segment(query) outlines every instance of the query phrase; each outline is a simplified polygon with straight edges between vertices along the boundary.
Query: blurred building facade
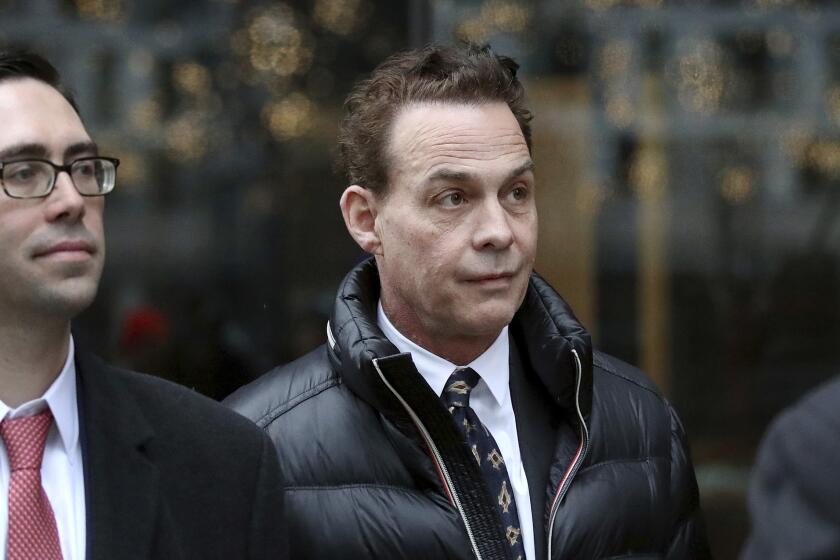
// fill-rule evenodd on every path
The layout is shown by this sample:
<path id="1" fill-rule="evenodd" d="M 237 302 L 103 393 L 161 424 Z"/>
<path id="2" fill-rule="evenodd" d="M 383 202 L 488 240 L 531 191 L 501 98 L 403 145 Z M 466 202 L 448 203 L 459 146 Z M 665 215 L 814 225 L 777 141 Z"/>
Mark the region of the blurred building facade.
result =
<path id="1" fill-rule="evenodd" d="M 122 158 L 118 191 L 107 200 L 108 261 L 100 298 L 77 326 L 77 336 L 111 359 L 169 377 L 219 398 L 274 364 L 288 360 L 324 341 L 324 321 L 341 275 L 363 256 L 345 234 L 336 203 L 344 182 L 330 170 L 342 102 L 352 82 L 393 51 L 429 41 L 474 40 L 517 58 L 536 115 L 534 137 L 541 215 L 538 268 L 569 300 L 601 348 L 649 371 L 677 406 L 690 434 L 715 551 L 720 558 L 733 558 L 747 529 L 742 500 L 754 451 L 769 418 L 808 389 L 836 372 L 840 363 L 840 289 L 837 223 L 840 179 L 840 7 L 827 0 L 416 0 L 400 2 L 365 0 L 262 1 L 0 0 L 0 43 L 26 44 L 45 53 L 59 66 L 79 98 L 82 114 L 103 152 Z"/>

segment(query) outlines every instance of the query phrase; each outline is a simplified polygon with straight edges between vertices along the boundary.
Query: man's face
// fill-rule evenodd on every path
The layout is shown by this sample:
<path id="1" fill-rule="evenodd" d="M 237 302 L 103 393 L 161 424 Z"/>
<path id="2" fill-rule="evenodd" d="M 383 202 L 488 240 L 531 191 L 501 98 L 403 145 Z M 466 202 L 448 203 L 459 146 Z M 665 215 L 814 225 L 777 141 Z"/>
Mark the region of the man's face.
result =
<path id="1" fill-rule="evenodd" d="M 54 189 L 48 197 L 36 199 L 13 199 L 0 190 L 0 313 L 10 317 L 44 316 L 68 320 L 89 305 L 95 295 L 105 254 L 102 220 L 104 201 L 103 197 L 81 197 L 75 189 L 67 173 L 58 174 Z M 44 83 L 24 77 L 0 82 L 0 162 L 34 158 L 45 159 L 57 164 L 66 164 L 80 157 L 95 155 L 96 149 L 75 111 L 59 92 Z"/>
<path id="2" fill-rule="evenodd" d="M 523 300 L 535 256 L 537 236 L 537 217 L 533 165 L 523 134 L 510 109 L 502 102 L 474 106 L 443 103 L 410 105 L 399 112 L 391 128 L 389 142 L 389 181 L 387 194 L 377 202 L 376 230 L 382 246 L 376 255 L 382 284 L 383 303 L 393 320 L 419 328 L 421 337 L 494 337 L 511 319 Z"/>

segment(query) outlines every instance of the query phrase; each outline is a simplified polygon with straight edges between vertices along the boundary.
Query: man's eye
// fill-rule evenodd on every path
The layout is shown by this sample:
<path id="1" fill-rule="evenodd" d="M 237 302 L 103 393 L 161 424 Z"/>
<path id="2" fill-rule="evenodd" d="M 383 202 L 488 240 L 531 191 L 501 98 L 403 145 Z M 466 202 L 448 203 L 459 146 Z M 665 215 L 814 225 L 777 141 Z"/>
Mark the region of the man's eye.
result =
<path id="1" fill-rule="evenodd" d="M 85 176 L 89 176 L 95 174 L 95 168 L 94 164 L 89 162 L 85 162 L 77 165 L 74 170 L 74 172 Z"/>
<path id="2" fill-rule="evenodd" d="M 518 202 L 526 200 L 528 197 L 528 190 L 524 187 L 516 187 L 509 192 L 509 197 L 513 200 Z"/>
<path id="3" fill-rule="evenodd" d="M 446 207 L 456 207 L 462 205 L 465 201 L 465 200 L 461 192 L 451 192 L 444 196 L 441 200 L 442 205 Z"/>
<path id="4" fill-rule="evenodd" d="M 7 180 L 21 182 L 29 181 L 36 177 L 38 169 L 28 165 L 26 166 L 16 166 L 12 168 L 8 168 L 6 171 L 5 176 Z"/>

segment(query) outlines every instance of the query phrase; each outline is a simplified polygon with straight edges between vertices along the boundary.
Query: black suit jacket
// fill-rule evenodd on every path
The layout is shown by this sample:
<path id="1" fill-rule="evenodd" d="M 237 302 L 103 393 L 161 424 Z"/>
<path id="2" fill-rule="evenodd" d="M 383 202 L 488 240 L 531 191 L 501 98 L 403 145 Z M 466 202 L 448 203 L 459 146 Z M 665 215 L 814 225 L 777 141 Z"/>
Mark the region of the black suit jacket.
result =
<path id="1" fill-rule="evenodd" d="M 282 484 L 274 448 L 265 435 L 249 421 L 193 391 L 158 378 L 110 367 L 95 357 L 79 353 L 76 360 L 80 425 L 86 496 L 87 559 L 92 560 L 167 559 L 269 559 L 285 557 L 286 543 L 282 514 Z"/>

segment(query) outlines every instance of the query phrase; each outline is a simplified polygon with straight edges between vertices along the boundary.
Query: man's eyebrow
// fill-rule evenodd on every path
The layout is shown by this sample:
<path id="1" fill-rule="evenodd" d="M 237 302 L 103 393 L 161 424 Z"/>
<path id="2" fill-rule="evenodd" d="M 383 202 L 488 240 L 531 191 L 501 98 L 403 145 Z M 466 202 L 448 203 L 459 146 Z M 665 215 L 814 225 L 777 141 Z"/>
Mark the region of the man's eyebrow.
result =
<path id="1" fill-rule="evenodd" d="M 431 182 L 439 180 L 446 180 L 458 182 L 464 182 L 474 178 L 474 173 L 446 168 L 442 168 L 437 170 L 428 177 L 426 181 Z M 508 182 L 515 178 L 520 176 L 525 173 L 534 170 L 535 166 L 534 161 L 529 160 L 510 172 L 506 177 L 504 182 Z"/>
<path id="2" fill-rule="evenodd" d="M 529 160 L 521 165 L 510 173 L 507 177 L 505 183 L 528 172 L 533 172 L 535 168 L 534 160 Z"/>
<path id="3" fill-rule="evenodd" d="M 428 183 L 439 180 L 445 180 L 459 182 L 467 181 L 474 177 L 474 174 L 465 171 L 461 171 L 447 168 L 440 168 L 430 175 L 427 179 Z"/>
<path id="4" fill-rule="evenodd" d="M 23 158 L 38 158 L 45 159 L 49 156 L 49 151 L 44 145 L 35 143 L 24 143 L 11 146 L 0 151 L 0 160 Z M 88 141 L 75 143 L 69 146 L 65 150 L 63 156 L 65 160 L 80 155 L 98 155 L 98 147 L 94 142 Z"/>
<path id="5" fill-rule="evenodd" d="M 0 160 L 13 159 L 22 157 L 41 158 L 46 158 L 48 151 L 44 145 L 35 143 L 24 143 L 11 146 L 0 151 Z"/>
<path id="6" fill-rule="evenodd" d="M 73 144 L 66 148 L 64 152 L 64 157 L 65 161 L 75 156 L 82 155 L 91 155 L 93 156 L 98 155 L 98 147 L 94 142 L 89 141 L 85 142 L 81 142 Z"/>

